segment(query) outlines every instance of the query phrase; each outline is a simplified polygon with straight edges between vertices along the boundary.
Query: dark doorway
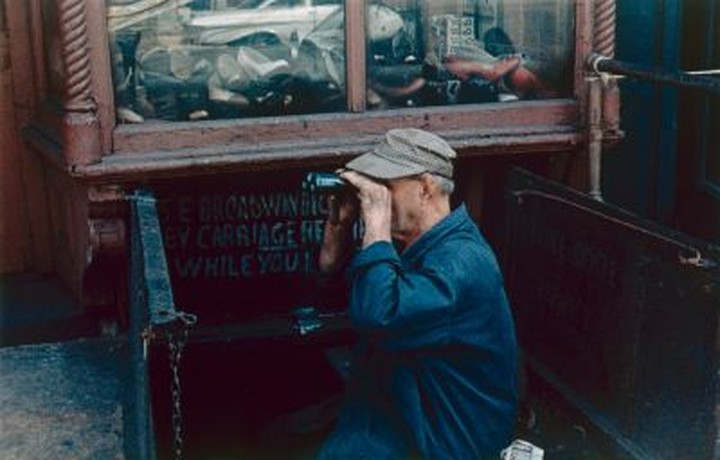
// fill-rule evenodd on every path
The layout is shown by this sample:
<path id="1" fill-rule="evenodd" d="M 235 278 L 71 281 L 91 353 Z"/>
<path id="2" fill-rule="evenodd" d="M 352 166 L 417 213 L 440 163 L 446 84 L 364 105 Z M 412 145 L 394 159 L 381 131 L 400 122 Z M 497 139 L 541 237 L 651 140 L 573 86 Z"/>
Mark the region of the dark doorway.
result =
<path id="1" fill-rule="evenodd" d="M 679 135 L 677 176 L 678 180 L 676 218 L 679 229 L 714 243 L 720 243 L 720 97 L 687 91 L 681 94 L 678 122 Z M 682 68 L 687 71 L 704 70 L 717 72 L 720 67 L 720 4 L 715 0 L 684 1 L 682 32 Z M 720 78 L 718 74 L 709 74 L 716 78 Z"/>

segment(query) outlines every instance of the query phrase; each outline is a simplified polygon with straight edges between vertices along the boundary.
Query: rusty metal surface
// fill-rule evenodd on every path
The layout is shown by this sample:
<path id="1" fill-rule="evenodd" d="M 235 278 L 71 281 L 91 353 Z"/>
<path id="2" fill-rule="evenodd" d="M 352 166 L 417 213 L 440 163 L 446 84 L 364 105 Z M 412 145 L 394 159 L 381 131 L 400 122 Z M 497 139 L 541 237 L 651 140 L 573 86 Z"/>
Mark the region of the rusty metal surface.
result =
<path id="1" fill-rule="evenodd" d="M 88 459 L 123 459 L 123 412 L 120 392 L 123 385 L 117 369 L 118 357 L 118 343 L 110 340 L 79 340 L 70 342 L 42 344 L 0 348 L 0 451 L 4 460 L 83 458 Z"/>
<path id="2" fill-rule="evenodd" d="M 130 198 L 132 205 L 132 248 L 131 277 L 136 278 L 138 283 L 131 295 L 137 296 L 137 302 L 143 310 L 144 318 L 139 318 L 139 322 L 144 325 L 163 326 L 177 319 L 172 289 L 169 278 L 163 245 L 163 238 L 160 227 L 154 194 L 147 190 L 138 190 Z"/>
<path id="3" fill-rule="evenodd" d="M 716 454 L 718 385 L 717 371 L 720 357 L 717 347 L 720 297 L 720 249 L 668 230 L 583 195 L 534 176 L 517 172 L 513 177 L 508 195 L 509 221 L 505 273 L 518 324 L 519 337 L 528 356 L 545 373 L 616 441 L 653 458 L 709 458 Z"/>

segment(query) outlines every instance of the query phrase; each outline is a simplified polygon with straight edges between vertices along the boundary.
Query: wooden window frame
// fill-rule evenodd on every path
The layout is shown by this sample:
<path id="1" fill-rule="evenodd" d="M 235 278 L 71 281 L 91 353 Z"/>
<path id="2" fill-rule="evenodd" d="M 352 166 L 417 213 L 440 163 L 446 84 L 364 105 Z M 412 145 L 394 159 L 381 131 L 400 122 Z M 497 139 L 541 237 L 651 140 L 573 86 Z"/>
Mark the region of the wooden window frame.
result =
<path id="1" fill-rule="evenodd" d="M 558 99 L 365 111 L 365 53 L 364 28 L 364 2 L 352 1 L 346 3 L 348 102 L 349 111 L 344 113 L 299 115 L 245 119 L 118 125 L 115 121 L 105 5 L 101 0 L 56 0 L 58 30 L 65 70 L 70 77 L 60 106 L 41 102 L 33 122 L 26 131 L 28 140 L 73 176 L 92 182 L 134 181 L 148 177 L 175 176 L 336 163 L 364 151 L 389 127 L 419 127 L 434 131 L 446 137 L 462 156 L 573 151 L 586 141 L 587 98 L 589 70 L 586 62 L 593 49 L 593 39 L 607 33 L 594 29 L 599 5 L 609 0 L 575 0 L 575 52 L 573 98 Z M 38 26 L 41 22 L 41 0 L 30 0 L 12 13 L 29 24 L 27 40 L 32 49 L 35 88 L 39 101 L 49 101 L 41 46 L 46 39 Z"/>

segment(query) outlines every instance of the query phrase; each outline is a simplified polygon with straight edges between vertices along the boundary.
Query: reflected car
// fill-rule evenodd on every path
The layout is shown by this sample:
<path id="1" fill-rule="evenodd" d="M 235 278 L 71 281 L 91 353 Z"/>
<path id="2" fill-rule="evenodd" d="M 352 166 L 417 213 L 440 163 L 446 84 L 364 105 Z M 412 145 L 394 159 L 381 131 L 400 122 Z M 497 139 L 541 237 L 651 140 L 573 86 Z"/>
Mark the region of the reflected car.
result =
<path id="1" fill-rule="evenodd" d="M 339 1 L 295 0 L 267 0 L 260 2 L 242 2 L 242 7 L 230 7 L 217 10 L 194 11 L 188 25 L 196 30 L 198 34 L 198 43 L 205 45 L 224 45 L 242 40 L 248 36 L 259 33 L 266 34 L 270 33 L 276 36 L 285 43 L 300 42 L 323 21 L 334 13 L 340 11 L 342 7 Z"/>

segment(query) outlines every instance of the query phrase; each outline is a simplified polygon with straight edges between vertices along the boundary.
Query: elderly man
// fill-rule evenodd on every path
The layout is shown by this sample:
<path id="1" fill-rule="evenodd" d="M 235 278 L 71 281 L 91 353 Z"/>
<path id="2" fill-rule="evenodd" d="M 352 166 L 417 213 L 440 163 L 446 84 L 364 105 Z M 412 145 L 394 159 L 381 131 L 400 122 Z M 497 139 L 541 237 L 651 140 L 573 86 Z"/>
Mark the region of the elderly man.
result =
<path id="1" fill-rule="evenodd" d="M 356 189 L 357 200 L 343 199 L 337 218 L 327 221 L 319 268 L 327 274 L 340 271 L 350 248 L 348 233 L 358 210 L 364 225 L 362 248 L 354 254 L 345 272 L 350 282 L 349 317 L 360 338 L 338 423 L 319 453 L 319 459 L 399 459 L 403 458 L 460 459 L 498 458 L 499 451 L 510 443 L 513 432 L 517 405 L 517 349 L 513 323 L 496 258 L 463 205 L 452 211 L 450 198 L 453 188 L 453 165 L 456 154 L 447 142 L 431 133 L 417 129 L 392 129 L 375 149 L 349 162 L 339 175 Z"/>

